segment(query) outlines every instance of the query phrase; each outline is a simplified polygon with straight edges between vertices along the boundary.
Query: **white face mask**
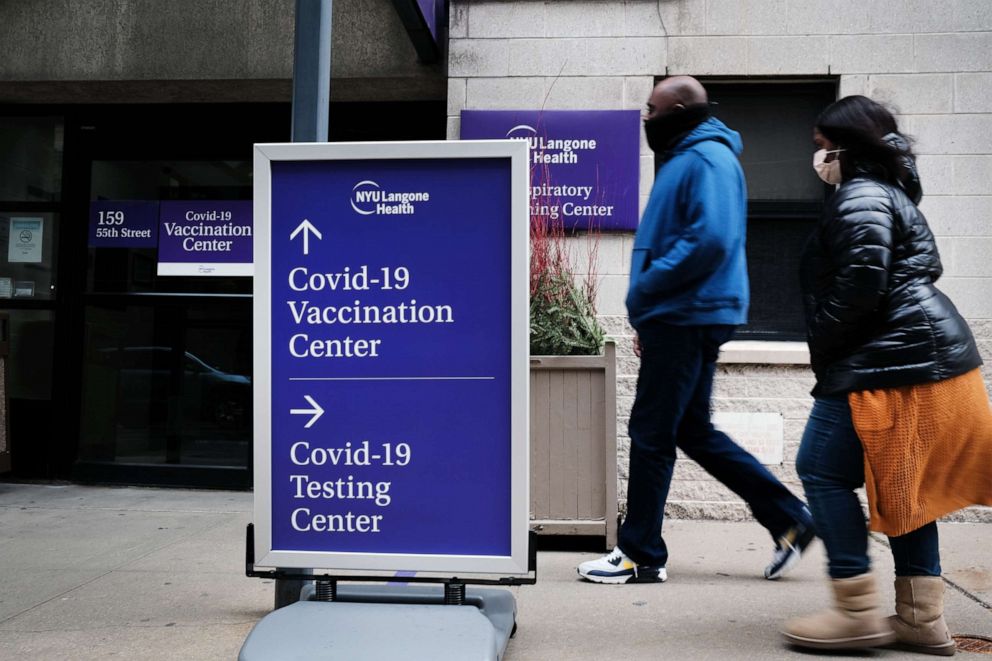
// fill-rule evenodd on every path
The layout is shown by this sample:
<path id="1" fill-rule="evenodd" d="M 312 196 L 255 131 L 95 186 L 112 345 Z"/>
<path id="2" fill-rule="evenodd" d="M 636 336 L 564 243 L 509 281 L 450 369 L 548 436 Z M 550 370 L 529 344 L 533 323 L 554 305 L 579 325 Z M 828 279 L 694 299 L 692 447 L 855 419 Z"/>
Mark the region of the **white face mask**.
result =
<path id="1" fill-rule="evenodd" d="M 826 162 L 827 155 L 833 153 L 835 154 L 846 150 L 838 149 L 833 150 L 819 149 L 814 153 L 813 160 L 813 167 L 819 177 L 827 184 L 836 185 L 842 182 L 841 162 L 836 158 L 830 162 Z"/>

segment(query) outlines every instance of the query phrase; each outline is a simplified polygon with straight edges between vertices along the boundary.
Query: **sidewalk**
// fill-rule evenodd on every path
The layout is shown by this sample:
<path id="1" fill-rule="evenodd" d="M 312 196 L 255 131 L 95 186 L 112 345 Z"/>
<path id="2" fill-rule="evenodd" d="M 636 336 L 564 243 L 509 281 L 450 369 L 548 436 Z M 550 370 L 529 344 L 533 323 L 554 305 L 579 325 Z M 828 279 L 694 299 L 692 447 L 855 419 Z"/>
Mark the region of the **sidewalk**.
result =
<path id="1" fill-rule="evenodd" d="M 273 583 L 243 576 L 244 528 L 250 519 L 251 493 L 232 492 L 0 484 L 0 659 L 234 659 L 250 628 L 272 608 Z M 541 552 L 538 585 L 516 588 L 519 631 L 507 650 L 506 661 L 685 659 L 813 659 L 783 648 L 776 629 L 785 618 L 815 609 L 827 601 L 822 550 L 818 544 L 791 577 L 778 582 L 766 582 L 759 575 L 770 554 L 770 540 L 756 523 L 668 521 L 665 535 L 672 553 L 667 584 L 606 587 L 577 581 L 574 566 L 593 553 Z M 948 580 L 947 617 L 953 633 L 992 636 L 992 524 L 947 524 L 941 526 L 944 573 Z M 891 558 L 882 543 L 871 544 L 888 604 L 891 600 Z M 891 651 L 882 651 L 856 658 L 903 659 L 927 657 Z"/>

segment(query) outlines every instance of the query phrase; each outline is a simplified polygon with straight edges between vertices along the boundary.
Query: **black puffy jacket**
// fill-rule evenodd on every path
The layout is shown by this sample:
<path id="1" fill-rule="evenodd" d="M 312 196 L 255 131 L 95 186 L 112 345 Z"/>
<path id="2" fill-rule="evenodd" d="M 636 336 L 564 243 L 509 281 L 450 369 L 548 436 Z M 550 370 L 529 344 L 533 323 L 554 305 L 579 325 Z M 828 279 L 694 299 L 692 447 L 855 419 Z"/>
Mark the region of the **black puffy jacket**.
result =
<path id="1" fill-rule="evenodd" d="M 804 249 L 801 266 L 801 280 L 811 361 L 817 382 L 812 395 L 818 396 L 939 381 L 968 372 L 983 363 L 969 328 L 952 303 L 934 284 L 943 271 L 934 238 L 921 212 L 902 189 L 864 174 L 844 182 L 829 200 L 825 212 Z M 918 191 L 909 191 L 918 200 Z"/>

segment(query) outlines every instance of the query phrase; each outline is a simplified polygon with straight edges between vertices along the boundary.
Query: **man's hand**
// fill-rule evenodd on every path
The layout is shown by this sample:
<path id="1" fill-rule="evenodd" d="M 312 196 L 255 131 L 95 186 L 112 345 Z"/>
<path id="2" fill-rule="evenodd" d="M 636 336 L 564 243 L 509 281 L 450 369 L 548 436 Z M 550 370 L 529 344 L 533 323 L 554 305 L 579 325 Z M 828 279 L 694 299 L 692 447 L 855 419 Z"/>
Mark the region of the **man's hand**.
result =
<path id="1" fill-rule="evenodd" d="M 638 333 L 635 331 L 633 338 L 633 351 L 636 357 L 640 358 L 641 356 L 642 349 Z"/>

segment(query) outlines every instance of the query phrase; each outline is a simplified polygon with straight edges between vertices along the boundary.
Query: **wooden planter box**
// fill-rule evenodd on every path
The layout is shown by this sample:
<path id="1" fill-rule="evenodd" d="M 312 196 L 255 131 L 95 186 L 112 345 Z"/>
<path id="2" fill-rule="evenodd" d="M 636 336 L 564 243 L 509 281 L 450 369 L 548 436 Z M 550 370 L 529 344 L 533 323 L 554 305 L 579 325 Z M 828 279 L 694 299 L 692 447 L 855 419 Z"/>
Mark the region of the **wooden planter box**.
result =
<path id="1" fill-rule="evenodd" d="M 605 547 L 610 549 L 616 544 L 617 526 L 616 388 L 615 345 L 608 341 L 603 355 L 585 357 L 533 356 L 530 363 L 530 511 L 532 528 L 545 535 L 596 535 L 605 537 Z"/>

